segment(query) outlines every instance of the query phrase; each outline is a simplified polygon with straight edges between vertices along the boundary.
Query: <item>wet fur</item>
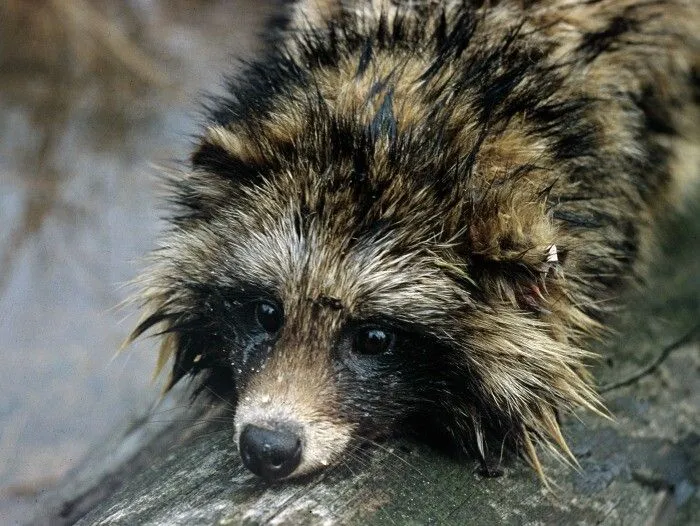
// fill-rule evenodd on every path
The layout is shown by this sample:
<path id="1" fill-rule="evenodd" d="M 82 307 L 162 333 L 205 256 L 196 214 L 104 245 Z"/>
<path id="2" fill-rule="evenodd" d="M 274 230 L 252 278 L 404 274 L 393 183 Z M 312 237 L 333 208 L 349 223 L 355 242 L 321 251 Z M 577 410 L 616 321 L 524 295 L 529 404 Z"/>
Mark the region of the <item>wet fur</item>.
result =
<path id="1" fill-rule="evenodd" d="M 208 120 L 187 172 L 171 178 L 172 223 L 141 282 L 145 317 L 132 337 L 152 329 L 163 334 L 160 365 L 173 356 L 171 385 L 187 375 L 201 377 L 204 385 L 239 401 L 237 420 L 293 419 L 307 430 L 303 473 L 337 461 L 363 437 L 383 436 L 420 417 L 442 426 L 458 445 L 475 450 L 485 459 L 503 443 L 525 456 L 541 475 L 538 446 L 572 459 L 559 427 L 558 412 L 580 408 L 605 413 L 588 371 L 590 339 L 600 337 L 622 287 L 640 278 L 653 246 L 653 225 L 679 203 L 679 195 L 698 170 L 700 4 L 694 0 L 647 0 L 431 2 L 406 10 L 399 3 L 308 1 L 296 5 L 267 55 L 250 64 L 229 83 L 231 97 L 211 100 Z M 394 328 L 398 336 L 395 353 L 371 360 L 358 360 L 347 347 L 353 329 L 369 321 Z M 276 341 L 258 341 L 248 334 L 247 301 L 261 297 L 275 298 L 285 309 L 285 326 Z"/>

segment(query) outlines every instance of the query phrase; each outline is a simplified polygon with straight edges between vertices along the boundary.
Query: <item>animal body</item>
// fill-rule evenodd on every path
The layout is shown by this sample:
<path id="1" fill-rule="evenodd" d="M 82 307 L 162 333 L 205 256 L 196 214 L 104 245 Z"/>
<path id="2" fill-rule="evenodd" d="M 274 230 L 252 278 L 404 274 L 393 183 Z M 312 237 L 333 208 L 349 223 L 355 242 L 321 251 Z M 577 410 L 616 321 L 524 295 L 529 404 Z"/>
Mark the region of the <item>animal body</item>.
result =
<path id="1" fill-rule="evenodd" d="M 485 461 L 504 446 L 523 455 L 540 474 L 539 449 L 572 457 L 559 426 L 558 412 L 581 408 L 605 414 L 588 369 L 590 339 L 600 337 L 622 287 L 641 276 L 653 243 L 653 226 L 672 209 L 698 170 L 700 4 L 694 0 L 552 0 L 480 2 L 307 1 L 296 4 L 265 55 L 249 64 L 229 84 L 230 96 L 215 98 L 187 169 L 170 179 L 173 214 L 143 281 L 140 298 L 146 312 L 133 337 L 153 329 L 162 335 L 161 362 L 173 358 L 171 384 L 192 375 L 236 404 L 235 437 L 244 464 L 257 475 L 274 480 L 310 473 L 338 462 L 357 444 L 405 429 L 438 427 L 458 446 L 472 450 Z"/>

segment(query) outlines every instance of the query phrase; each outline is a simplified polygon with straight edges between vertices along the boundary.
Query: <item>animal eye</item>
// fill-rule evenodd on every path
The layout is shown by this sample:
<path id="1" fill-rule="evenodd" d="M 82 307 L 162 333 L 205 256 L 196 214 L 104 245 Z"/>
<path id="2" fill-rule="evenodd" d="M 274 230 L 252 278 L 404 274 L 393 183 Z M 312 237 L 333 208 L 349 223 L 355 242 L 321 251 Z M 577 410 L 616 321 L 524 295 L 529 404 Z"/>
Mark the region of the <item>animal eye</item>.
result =
<path id="1" fill-rule="evenodd" d="M 256 303 L 255 310 L 255 315 L 257 323 L 268 333 L 273 334 L 279 331 L 283 324 L 283 314 L 280 308 L 268 301 L 260 301 Z"/>
<path id="2" fill-rule="evenodd" d="M 380 328 L 372 327 L 361 329 L 356 335 L 354 345 L 354 349 L 357 354 L 368 355 L 378 355 L 390 351 L 393 347 L 395 340 L 395 334 Z"/>

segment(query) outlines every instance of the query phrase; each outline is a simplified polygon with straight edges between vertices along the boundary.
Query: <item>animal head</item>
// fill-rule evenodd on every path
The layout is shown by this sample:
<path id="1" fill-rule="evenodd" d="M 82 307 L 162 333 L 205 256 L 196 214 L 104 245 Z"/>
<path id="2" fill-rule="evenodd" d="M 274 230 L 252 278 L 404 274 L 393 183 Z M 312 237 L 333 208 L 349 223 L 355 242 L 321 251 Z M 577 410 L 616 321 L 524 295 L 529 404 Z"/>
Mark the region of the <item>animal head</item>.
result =
<path id="1" fill-rule="evenodd" d="M 236 100 L 221 100 L 192 155 L 191 169 L 172 180 L 175 213 L 143 283 L 141 299 L 147 312 L 133 337 L 157 326 L 163 335 L 162 358 L 174 357 L 171 384 L 189 374 L 228 385 L 236 405 L 235 436 L 245 466 L 271 480 L 306 474 L 335 463 L 361 440 L 386 435 L 418 416 L 439 423 L 462 445 L 471 445 L 484 456 L 490 439 L 514 444 L 540 470 L 534 444 L 539 442 L 569 454 L 556 419 L 557 409 L 581 406 L 601 410 L 582 362 L 589 356 L 570 338 L 593 323 L 568 300 L 560 263 L 567 255 L 547 206 L 547 188 L 552 186 L 552 173 L 542 167 L 548 148 L 498 104 L 519 90 L 552 91 L 557 79 L 529 86 L 470 62 L 495 107 L 486 113 L 465 81 L 456 78 L 448 56 L 440 68 L 423 59 L 396 61 L 391 33 L 379 27 L 370 36 L 347 34 L 339 52 L 326 34 L 308 36 L 295 48 L 302 58 L 283 55 L 253 66 L 236 88 Z M 480 60 L 495 54 L 531 65 L 536 57 L 531 50 L 517 52 L 499 47 L 477 53 Z M 551 108 L 549 119 L 556 120 L 556 111 L 576 111 L 576 106 Z M 490 84 L 504 86 L 508 93 L 488 92 Z M 472 31 L 466 18 L 453 31 Z M 408 24 L 402 38 L 420 29 Z"/>

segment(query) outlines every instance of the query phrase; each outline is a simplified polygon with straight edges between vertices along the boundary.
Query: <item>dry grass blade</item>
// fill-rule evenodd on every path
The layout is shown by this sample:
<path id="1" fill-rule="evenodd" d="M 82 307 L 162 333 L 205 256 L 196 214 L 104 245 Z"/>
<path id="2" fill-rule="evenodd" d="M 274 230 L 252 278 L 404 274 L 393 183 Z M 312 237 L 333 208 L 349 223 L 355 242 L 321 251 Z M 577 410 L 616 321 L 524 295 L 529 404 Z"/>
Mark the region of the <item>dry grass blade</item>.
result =
<path id="1" fill-rule="evenodd" d="M 621 380 L 604 385 L 600 387 L 599 392 L 604 393 L 623 387 L 631 385 L 646 376 L 654 372 L 670 355 L 674 351 L 696 340 L 700 335 L 700 324 L 697 324 L 683 336 L 663 348 L 659 354 L 652 362 L 635 373 Z"/>

